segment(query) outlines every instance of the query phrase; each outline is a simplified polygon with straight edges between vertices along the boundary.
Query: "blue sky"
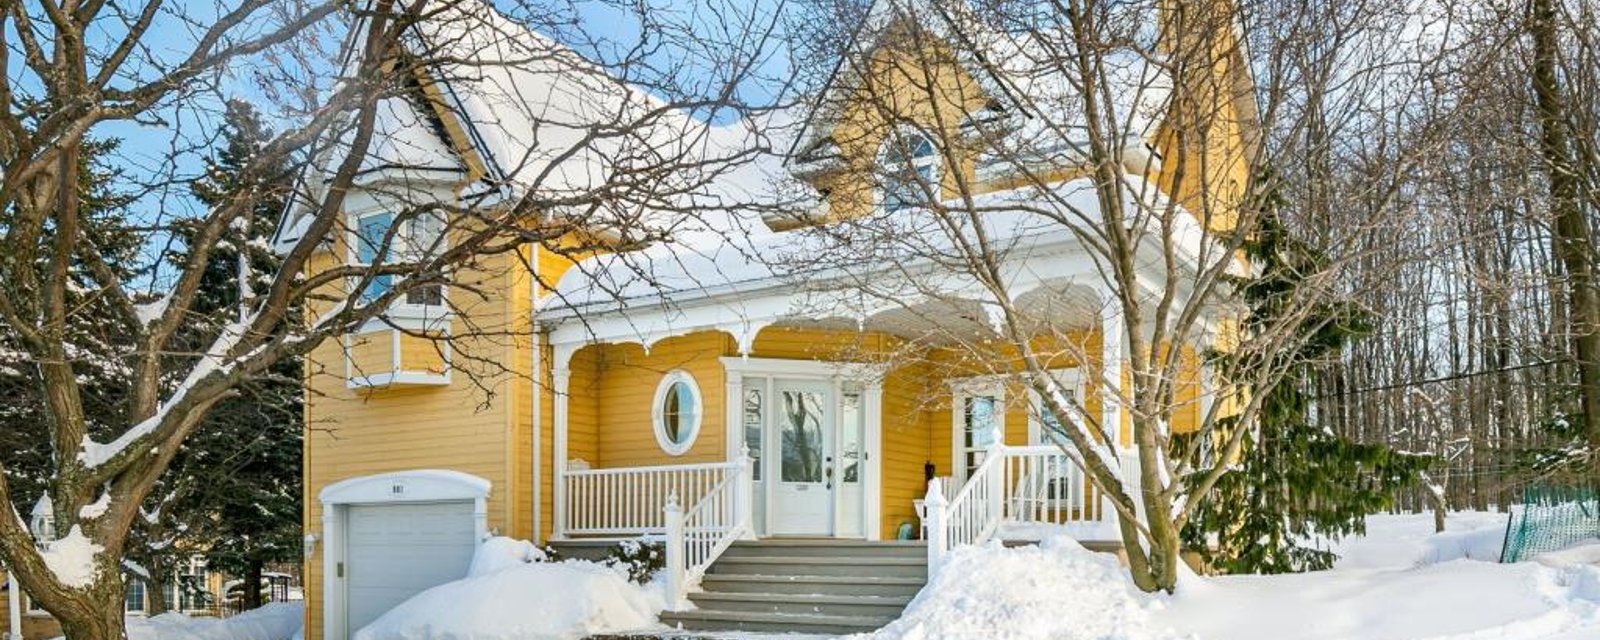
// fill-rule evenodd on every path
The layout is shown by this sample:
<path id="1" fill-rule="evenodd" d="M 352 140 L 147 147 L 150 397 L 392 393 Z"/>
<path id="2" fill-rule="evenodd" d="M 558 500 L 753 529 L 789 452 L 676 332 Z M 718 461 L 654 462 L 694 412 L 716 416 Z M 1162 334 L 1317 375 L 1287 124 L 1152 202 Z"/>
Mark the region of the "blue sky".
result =
<path id="1" fill-rule="evenodd" d="M 706 90 L 726 74 L 726 62 L 707 55 L 734 47 L 766 49 L 757 64 L 759 80 L 741 84 L 741 97 L 758 102 L 770 100 L 778 80 L 787 76 L 790 60 L 780 37 L 767 43 L 732 45 L 751 35 L 743 24 L 765 24 L 794 5 L 791 0 L 647 0 L 644 11 L 628 0 L 497 0 L 497 8 L 579 51 L 594 61 L 614 67 L 619 74 L 654 85 L 677 84 L 680 91 Z M 201 213 L 183 184 L 204 170 L 204 159 L 215 139 L 225 99 L 245 99 L 282 126 L 291 126 L 296 116 L 287 99 L 312 82 L 325 88 L 334 80 L 333 63 L 346 31 L 343 17 L 301 35 L 293 50 L 305 58 L 288 62 L 289 50 L 241 61 L 216 76 L 215 89 L 192 94 L 158 107 L 138 122 L 105 123 L 91 133 L 98 138 L 119 138 L 124 142 L 114 162 L 129 175 L 129 183 L 149 183 L 152 175 L 174 178 L 144 194 L 129 213 L 149 223 Z M 146 42 L 149 56 L 169 65 L 187 54 L 218 14 L 218 5 L 199 0 L 169 4 L 159 15 Z M 123 35 L 120 19 L 107 18 L 89 34 L 105 50 Z M 134 68 L 143 78 L 126 78 L 114 84 L 129 87 L 156 74 L 156 69 L 143 65 Z M 9 72 L 15 82 L 28 83 L 15 55 Z M 253 30 L 269 29 L 279 17 L 265 16 L 248 27 Z M 645 33 L 651 34 L 647 56 L 634 55 Z M 222 9 L 234 7 L 238 0 L 220 0 Z M 699 114 L 726 121 L 729 114 Z M 615 66 L 631 58 L 636 63 L 625 68 Z M 308 60 L 313 66 L 310 76 L 304 72 Z M 298 66 L 300 73 L 284 72 Z M 159 276 L 149 286 L 158 286 Z"/>

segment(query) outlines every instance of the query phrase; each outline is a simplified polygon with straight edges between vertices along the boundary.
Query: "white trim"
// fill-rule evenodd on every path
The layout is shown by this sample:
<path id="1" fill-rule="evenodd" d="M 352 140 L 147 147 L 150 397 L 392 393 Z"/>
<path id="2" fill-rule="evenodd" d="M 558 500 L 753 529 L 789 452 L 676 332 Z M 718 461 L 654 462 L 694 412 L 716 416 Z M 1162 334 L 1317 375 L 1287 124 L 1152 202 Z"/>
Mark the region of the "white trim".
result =
<path id="1" fill-rule="evenodd" d="M 1007 377 L 999 374 L 952 379 L 948 381 L 951 401 L 951 424 L 950 437 L 951 465 L 948 476 L 954 480 L 953 490 L 959 489 L 966 481 L 965 455 L 968 451 L 965 445 L 965 401 L 971 397 L 989 396 L 994 398 L 996 406 L 994 426 L 996 443 L 1004 444 L 1006 432 L 1007 394 Z"/>
<path id="2" fill-rule="evenodd" d="M 328 640 L 346 640 L 349 634 L 348 623 L 347 578 L 341 570 L 346 561 L 348 507 L 355 505 L 401 504 L 435 502 L 472 501 L 475 539 L 479 544 L 488 536 L 486 500 L 493 485 L 486 479 L 452 470 L 426 469 L 379 474 L 350 478 L 324 487 L 318 494 L 323 510 L 323 639 Z"/>
<path id="3" fill-rule="evenodd" d="M 659 382 L 652 403 L 652 430 L 658 444 L 663 451 L 672 456 L 681 456 L 690 451 L 697 439 L 704 420 L 704 408 L 703 395 L 695 378 L 686 370 L 676 369 L 666 373 Z M 667 436 L 665 426 L 664 402 L 671 390 L 680 384 L 686 385 L 690 393 L 692 419 L 688 425 L 678 425 L 681 442 L 675 442 Z M 680 421 L 682 416 L 682 410 L 680 406 Z"/>
<path id="4" fill-rule="evenodd" d="M 1086 399 L 1083 377 L 1078 366 L 1049 369 L 1047 373 L 1074 393 L 1074 399 L 1081 409 Z M 1042 440 L 1042 423 L 1041 418 L 1042 398 L 1031 386 L 1028 390 L 1029 404 L 1027 408 L 1028 422 L 1028 445 L 1050 444 Z"/>
<path id="5" fill-rule="evenodd" d="M 830 380 L 838 378 L 860 382 L 865 385 L 881 385 L 881 380 L 890 367 L 887 363 L 878 363 L 812 360 L 802 359 L 763 358 L 731 356 L 719 358 L 726 372 L 752 376 L 763 376 L 810 380 Z"/>

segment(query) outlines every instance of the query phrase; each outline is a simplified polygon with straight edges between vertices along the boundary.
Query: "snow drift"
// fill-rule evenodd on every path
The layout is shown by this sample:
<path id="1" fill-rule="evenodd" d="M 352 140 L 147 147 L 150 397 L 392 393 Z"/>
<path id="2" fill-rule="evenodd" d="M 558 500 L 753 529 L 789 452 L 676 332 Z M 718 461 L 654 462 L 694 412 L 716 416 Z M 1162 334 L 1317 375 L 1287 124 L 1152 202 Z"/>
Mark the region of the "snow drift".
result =
<path id="1" fill-rule="evenodd" d="M 353 640 L 568 640 L 602 632 L 645 629 L 659 625 L 655 615 L 665 607 L 665 598 L 657 588 L 632 584 L 622 570 L 587 561 L 542 562 L 543 554 L 526 542 L 496 537 L 480 546 L 468 577 L 426 590 L 396 607 L 356 633 Z"/>
<path id="2" fill-rule="evenodd" d="M 898 621 L 869 636 L 874 640 L 932 640 L 952 638 L 1083 640 L 1152 640 L 1184 637 L 1156 625 L 1151 619 L 1152 600 L 1133 591 L 1114 556 L 1090 551 L 1065 536 L 1046 537 L 1037 547 L 1003 548 L 997 541 L 986 546 L 955 549 Z"/>
<path id="3" fill-rule="evenodd" d="M 179 613 L 168 613 L 149 618 L 128 617 L 127 632 L 129 640 L 289 640 L 301 631 L 304 611 L 302 602 L 268 604 L 258 609 L 223 619 L 202 617 L 192 618 Z"/>

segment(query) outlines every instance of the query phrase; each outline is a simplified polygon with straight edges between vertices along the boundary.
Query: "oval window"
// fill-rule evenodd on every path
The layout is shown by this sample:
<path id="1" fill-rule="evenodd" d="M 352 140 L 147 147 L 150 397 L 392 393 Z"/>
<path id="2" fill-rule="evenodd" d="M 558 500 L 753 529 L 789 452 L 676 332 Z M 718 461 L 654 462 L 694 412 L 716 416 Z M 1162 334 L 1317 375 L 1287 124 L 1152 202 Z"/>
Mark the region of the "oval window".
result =
<path id="1" fill-rule="evenodd" d="M 662 379 L 655 396 L 653 418 L 655 435 L 661 448 L 670 455 L 682 455 L 690 449 L 698 433 L 701 421 L 701 399 L 698 387 L 693 377 L 686 371 L 678 370 L 670 372 Z"/>

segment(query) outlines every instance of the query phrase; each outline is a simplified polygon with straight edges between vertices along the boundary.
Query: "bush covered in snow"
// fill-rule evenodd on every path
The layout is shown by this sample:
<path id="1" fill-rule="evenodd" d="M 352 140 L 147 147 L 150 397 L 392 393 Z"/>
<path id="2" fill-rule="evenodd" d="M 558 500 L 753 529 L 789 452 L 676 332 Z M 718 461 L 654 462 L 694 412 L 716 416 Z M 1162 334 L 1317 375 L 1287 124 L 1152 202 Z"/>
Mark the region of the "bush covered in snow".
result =
<path id="1" fill-rule="evenodd" d="M 663 543 L 643 540 L 625 540 L 611 550 L 604 562 L 608 565 L 625 571 L 633 582 L 643 584 L 649 582 L 653 575 L 665 567 L 665 549 Z"/>
<path id="2" fill-rule="evenodd" d="M 665 607 L 666 599 L 658 588 L 631 583 L 626 568 L 579 560 L 549 562 L 546 555 L 528 542 L 494 537 L 483 544 L 475 556 L 468 577 L 426 590 L 396 607 L 356 633 L 353 640 L 566 640 L 604 632 L 646 629 L 657 625 L 656 614 Z"/>

